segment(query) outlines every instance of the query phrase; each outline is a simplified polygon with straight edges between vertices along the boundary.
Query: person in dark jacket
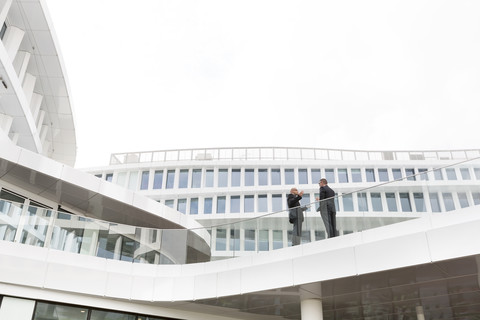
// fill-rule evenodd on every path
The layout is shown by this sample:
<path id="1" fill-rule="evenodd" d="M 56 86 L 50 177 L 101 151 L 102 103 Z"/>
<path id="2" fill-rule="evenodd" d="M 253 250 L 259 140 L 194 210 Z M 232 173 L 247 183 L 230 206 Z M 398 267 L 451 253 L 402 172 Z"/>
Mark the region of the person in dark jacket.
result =
<path id="1" fill-rule="evenodd" d="M 304 220 L 303 211 L 300 205 L 300 201 L 302 198 L 304 191 L 298 192 L 297 188 L 292 188 L 289 195 L 287 197 L 287 202 L 289 210 L 289 219 L 290 223 L 293 223 L 292 242 L 292 246 L 298 245 L 301 243 L 302 225 Z"/>
<path id="2" fill-rule="evenodd" d="M 328 185 L 328 181 L 324 178 L 322 178 L 319 183 L 320 187 L 319 197 L 315 199 L 321 202 L 317 210 L 318 212 L 319 210 L 323 221 L 329 238 L 337 236 L 336 223 L 336 211 L 334 199 L 336 193 Z"/>

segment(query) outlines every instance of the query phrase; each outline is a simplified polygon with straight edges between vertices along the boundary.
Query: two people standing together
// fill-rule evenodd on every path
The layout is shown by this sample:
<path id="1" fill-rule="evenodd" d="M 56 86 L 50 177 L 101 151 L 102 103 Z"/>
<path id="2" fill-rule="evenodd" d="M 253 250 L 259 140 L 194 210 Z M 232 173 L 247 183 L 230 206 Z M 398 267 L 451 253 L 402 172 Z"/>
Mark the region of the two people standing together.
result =
<path id="1" fill-rule="evenodd" d="M 336 211 L 334 199 L 335 193 L 328 185 L 328 181 L 324 178 L 322 178 L 319 183 L 320 187 L 319 197 L 315 199 L 321 203 L 317 209 L 320 213 L 327 232 L 328 238 L 337 236 L 336 223 Z M 301 243 L 302 224 L 304 220 L 303 212 L 308 208 L 306 207 L 301 207 L 299 202 L 301 201 L 304 191 L 299 192 L 297 188 L 292 188 L 287 198 L 287 200 L 289 211 L 289 221 L 293 224 L 292 241 L 292 246 L 297 245 Z"/>

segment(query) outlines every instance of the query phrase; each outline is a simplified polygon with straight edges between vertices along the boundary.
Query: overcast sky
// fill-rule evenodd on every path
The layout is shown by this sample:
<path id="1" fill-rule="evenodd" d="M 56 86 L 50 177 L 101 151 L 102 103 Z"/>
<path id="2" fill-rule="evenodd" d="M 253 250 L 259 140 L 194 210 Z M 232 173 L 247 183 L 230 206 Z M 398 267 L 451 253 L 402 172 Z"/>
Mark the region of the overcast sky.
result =
<path id="1" fill-rule="evenodd" d="M 201 147 L 273 146 L 333 148 L 365 150 L 417 150 L 479 148 L 480 96 L 480 0 L 350 1 L 206 0 L 46 0 L 59 42 L 69 81 L 76 120 L 78 150 L 76 168 L 108 165 L 111 153 Z"/>

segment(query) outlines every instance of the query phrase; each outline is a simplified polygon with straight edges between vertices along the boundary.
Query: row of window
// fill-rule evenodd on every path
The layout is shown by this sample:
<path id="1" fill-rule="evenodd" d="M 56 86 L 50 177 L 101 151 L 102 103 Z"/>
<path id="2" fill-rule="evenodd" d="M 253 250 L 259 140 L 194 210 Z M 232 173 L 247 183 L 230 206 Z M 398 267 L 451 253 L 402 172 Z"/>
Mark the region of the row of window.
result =
<path id="1" fill-rule="evenodd" d="M 480 204 L 480 192 L 431 192 L 427 193 L 419 192 L 361 192 L 353 194 L 345 194 L 335 199 L 337 212 L 444 212 Z M 257 212 L 261 213 L 278 212 L 287 209 L 286 200 L 287 195 L 279 194 L 260 194 L 256 195 L 237 195 L 172 199 L 165 200 L 164 204 L 180 212 L 193 215 L 201 214 L 250 213 Z M 301 201 L 302 205 L 311 204 L 319 193 L 311 194 L 305 193 Z M 307 211 L 315 211 L 318 204 L 314 204 Z"/>
<path id="2" fill-rule="evenodd" d="M 274 250 L 284 248 L 292 245 L 292 230 L 269 230 L 237 229 L 233 229 L 217 228 L 214 233 L 214 240 L 215 246 L 214 250 L 219 251 L 249 251 L 253 252 Z M 325 239 L 326 235 L 324 230 L 303 230 L 301 243 L 307 243 Z M 352 233 L 354 231 L 348 230 L 338 230 L 341 235 Z"/>
<path id="3" fill-rule="evenodd" d="M 316 184 L 323 176 L 331 183 L 385 182 L 400 179 L 407 177 L 407 180 L 470 180 L 474 177 L 480 181 L 480 168 L 446 168 L 428 172 L 428 168 L 333 168 L 329 169 L 301 168 L 296 169 L 264 168 L 253 169 L 243 168 L 191 169 L 170 169 L 123 172 L 116 173 L 115 182 L 113 173 L 105 173 L 105 180 L 136 190 L 186 188 L 234 187 L 249 186 L 288 185 L 297 185 Z M 103 176 L 99 173 L 98 178 Z"/>

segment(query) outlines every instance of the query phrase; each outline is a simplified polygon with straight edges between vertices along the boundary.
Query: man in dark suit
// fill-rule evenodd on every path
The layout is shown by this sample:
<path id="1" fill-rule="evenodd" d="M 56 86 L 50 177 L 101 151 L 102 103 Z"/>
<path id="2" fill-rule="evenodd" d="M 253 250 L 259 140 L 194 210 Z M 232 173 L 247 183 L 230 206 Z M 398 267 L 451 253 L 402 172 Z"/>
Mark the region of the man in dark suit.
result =
<path id="1" fill-rule="evenodd" d="M 300 201 L 302 198 L 304 191 L 298 192 L 297 188 L 292 188 L 289 195 L 287 197 L 287 202 L 289 210 L 289 219 L 290 223 L 293 223 L 292 242 L 292 246 L 298 245 L 301 243 L 302 225 L 304 220 L 303 211 L 300 207 Z"/>
<path id="2" fill-rule="evenodd" d="M 319 210 L 323 221 L 329 238 L 337 236 L 336 223 L 336 211 L 334 199 L 336 193 L 328 185 L 327 179 L 323 178 L 319 181 L 320 189 L 319 198 L 315 199 L 321 202 L 317 210 L 318 212 Z"/>

